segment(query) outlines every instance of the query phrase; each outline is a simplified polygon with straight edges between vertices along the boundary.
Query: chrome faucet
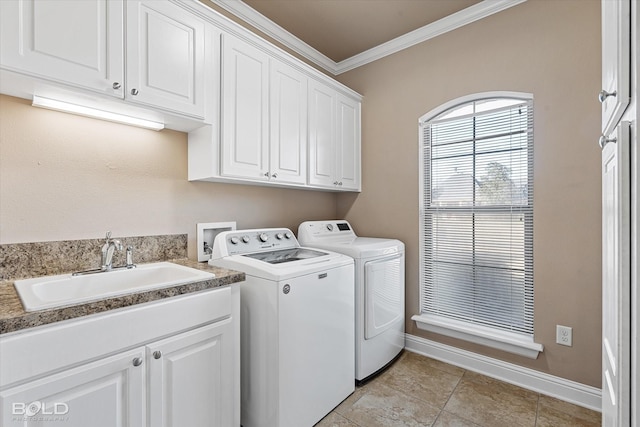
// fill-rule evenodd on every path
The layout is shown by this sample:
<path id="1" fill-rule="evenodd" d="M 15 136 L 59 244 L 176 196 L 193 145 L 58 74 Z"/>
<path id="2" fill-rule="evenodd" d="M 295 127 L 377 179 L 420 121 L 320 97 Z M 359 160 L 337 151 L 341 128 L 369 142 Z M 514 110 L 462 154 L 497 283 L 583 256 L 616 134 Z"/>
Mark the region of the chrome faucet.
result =
<path id="1" fill-rule="evenodd" d="M 133 263 L 133 246 L 128 246 L 126 250 L 126 264 L 118 267 L 113 267 L 113 256 L 116 250 L 121 251 L 123 247 L 122 243 L 116 239 L 111 239 L 111 233 L 109 230 L 106 234 L 105 242 L 101 249 L 101 264 L 100 268 L 76 272 L 72 273 L 72 276 L 77 276 L 100 273 L 115 270 L 136 268 L 136 264 Z"/>
<path id="2" fill-rule="evenodd" d="M 112 261 L 115 250 L 122 250 L 123 246 L 119 240 L 115 239 L 111 239 L 111 233 L 109 230 L 106 234 L 106 239 L 105 243 L 102 247 L 102 251 L 101 270 L 108 271 L 112 269 Z"/>

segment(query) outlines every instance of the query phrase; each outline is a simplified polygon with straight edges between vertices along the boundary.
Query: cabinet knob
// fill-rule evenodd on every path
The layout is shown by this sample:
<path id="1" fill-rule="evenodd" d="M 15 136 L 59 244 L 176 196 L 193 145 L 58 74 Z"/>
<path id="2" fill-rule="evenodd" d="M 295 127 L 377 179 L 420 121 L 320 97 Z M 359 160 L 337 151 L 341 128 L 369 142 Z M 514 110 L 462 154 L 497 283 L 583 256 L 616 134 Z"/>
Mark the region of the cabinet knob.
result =
<path id="1" fill-rule="evenodd" d="M 604 103 L 607 98 L 611 96 L 616 97 L 617 95 L 617 91 L 609 92 L 608 92 L 604 89 L 600 91 L 599 94 L 598 98 L 601 103 Z"/>
<path id="2" fill-rule="evenodd" d="M 338 182 L 338 186 L 342 186 L 344 184 L 341 182 L 342 181 Z"/>
<path id="3" fill-rule="evenodd" d="M 130 94 L 134 96 L 138 95 L 139 91 L 137 89 L 133 88 L 134 89 L 131 89 L 130 93 L 132 93 Z"/>
<path id="4" fill-rule="evenodd" d="M 154 359 L 159 359 L 163 356 L 162 355 L 161 351 L 154 351 L 153 354 Z"/>
<path id="5" fill-rule="evenodd" d="M 270 173 L 269 172 L 265 172 L 267 173 L 264 173 L 265 178 L 266 177 L 270 177 Z"/>
<path id="6" fill-rule="evenodd" d="M 617 143 L 617 139 L 615 138 L 607 138 L 606 136 L 602 135 L 599 139 L 599 144 L 602 150 L 609 142 Z"/>
<path id="7" fill-rule="evenodd" d="M 333 184 L 337 186 L 338 185 L 338 181 L 334 181 Z"/>
<path id="8" fill-rule="evenodd" d="M 137 357 L 133 359 L 133 366 L 137 367 L 141 365 L 143 362 L 142 358 L 138 357 Z"/>
<path id="9" fill-rule="evenodd" d="M 277 178 L 277 173 L 275 173 L 270 176 L 273 178 Z"/>
<path id="10" fill-rule="evenodd" d="M 115 90 L 116 90 L 121 88 L 121 84 L 119 82 L 115 82 L 112 84 L 112 88 Z"/>

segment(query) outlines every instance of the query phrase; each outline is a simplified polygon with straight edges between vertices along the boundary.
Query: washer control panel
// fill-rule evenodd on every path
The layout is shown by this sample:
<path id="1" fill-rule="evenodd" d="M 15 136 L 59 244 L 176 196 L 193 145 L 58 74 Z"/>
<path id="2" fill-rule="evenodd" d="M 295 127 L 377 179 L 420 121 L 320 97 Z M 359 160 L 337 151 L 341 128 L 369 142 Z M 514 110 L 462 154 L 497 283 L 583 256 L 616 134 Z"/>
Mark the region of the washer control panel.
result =
<path id="1" fill-rule="evenodd" d="M 298 242 L 293 233 L 288 229 L 273 228 L 275 229 L 263 229 L 237 230 L 220 233 L 216 238 L 214 242 L 214 256 L 223 256 L 243 254 L 263 251 L 267 249 L 274 250 L 286 249 L 299 247 Z"/>

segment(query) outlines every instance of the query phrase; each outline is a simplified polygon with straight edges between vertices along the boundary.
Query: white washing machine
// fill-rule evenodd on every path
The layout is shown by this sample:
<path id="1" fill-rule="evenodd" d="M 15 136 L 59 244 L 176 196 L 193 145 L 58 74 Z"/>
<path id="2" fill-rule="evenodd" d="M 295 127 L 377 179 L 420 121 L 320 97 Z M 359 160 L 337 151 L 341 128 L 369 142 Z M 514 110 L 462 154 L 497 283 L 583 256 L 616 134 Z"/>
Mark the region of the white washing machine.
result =
<path id="1" fill-rule="evenodd" d="M 287 229 L 257 229 L 221 232 L 215 239 L 210 264 L 244 272 L 247 280 L 240 284 L 241 300 L 241 422 L 244 427 L 311 427 L 354 391 L 355 358 L 354 331 L 354 260 L 342 254 L 300 247 L 292 232 Z"/>
<path id="2" fill-rule="evenodd" d="M 355 323 L 356 355 L 356 382 L 363 383 L 392 363 L 404 348 L 404 317 L 405 259 L 403 242 L 393 239 L 358 237 L 348 222 L 343 220 L 311 221 L 302 223 L 298 230 L 298 239 L 302 245 L 342 253 L 355 259 L 356 318 Z"/>

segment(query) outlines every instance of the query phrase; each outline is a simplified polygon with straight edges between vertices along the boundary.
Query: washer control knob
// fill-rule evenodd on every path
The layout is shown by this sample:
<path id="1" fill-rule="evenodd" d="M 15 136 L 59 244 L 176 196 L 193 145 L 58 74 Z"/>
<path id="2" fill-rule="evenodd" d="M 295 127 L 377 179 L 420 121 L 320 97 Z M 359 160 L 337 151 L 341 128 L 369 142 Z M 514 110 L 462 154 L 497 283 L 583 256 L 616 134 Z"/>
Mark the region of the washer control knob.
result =
<path id="1" fill-rule="evenodd" d="M 291 239 L 292 238 L 292 234 L 290 232 L 286 232 L 285 234 L 285 238 L 287 239 Z"/>
<path id="2" fill-rule="evenodd" d="M 260 241 L 265 242 L 268 240 L 269 236 L 265 233 L 261 233 L 259 236 Z"/>
<path id="3" fill-rule="evenodd" d="M 237 236 L 234 236 L 230 238 L 230 243 L 232 243 L 234 245 L 238 244 L 240 240 L 239 239 Z"/>
<path id="4" fill-rule="evenodd" d="M 242 237 L 242 241 L 245 243 L 249 243 L 250 239 L 248 235 L 246 235 Z"/>
<path id="5" fill-rule="evenodd" d="M 284 237 L 283 233 L 277 233 L 276 235 L 276 239 L 281 240 L 284 238 Z"/>
<path id="6" fill-rule="evenodd" d="M 333 225 L 331 224 L 327 224 L 326 227 L 328 231 L 333 231 Z"/>

